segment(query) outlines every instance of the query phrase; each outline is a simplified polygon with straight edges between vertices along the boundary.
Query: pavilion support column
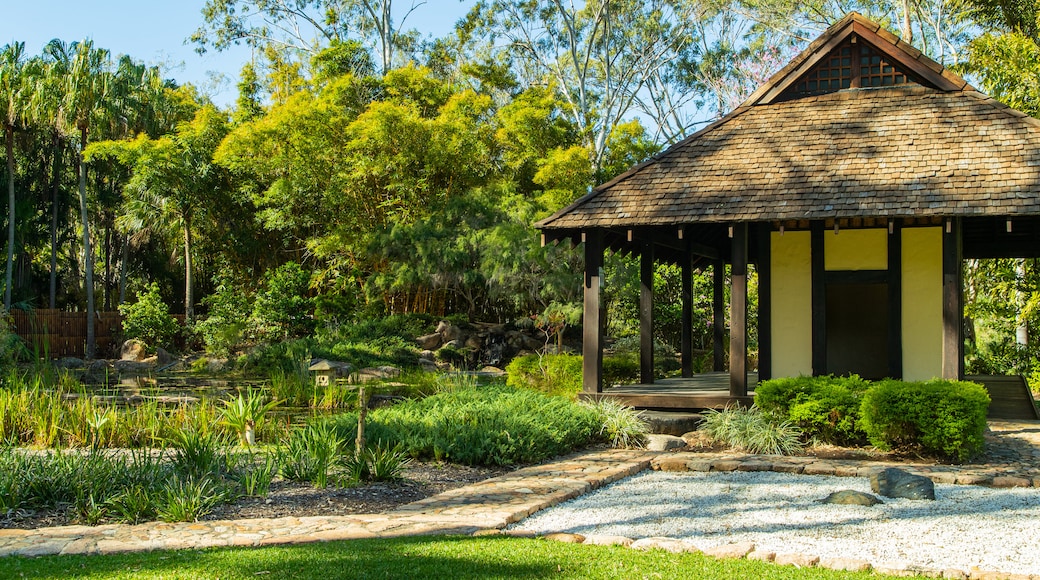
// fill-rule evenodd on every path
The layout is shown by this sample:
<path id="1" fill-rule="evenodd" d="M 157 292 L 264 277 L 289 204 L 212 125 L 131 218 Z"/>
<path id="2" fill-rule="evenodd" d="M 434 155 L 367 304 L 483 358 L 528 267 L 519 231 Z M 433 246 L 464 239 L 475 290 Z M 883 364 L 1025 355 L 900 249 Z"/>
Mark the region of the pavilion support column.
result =
<path id="1" fill-rule="evenodd" d="M 961 267 L 962 261 L 962 239 L 961 218 L 949 218 L 945 221 L 942 246 L 943 254 L 943 338 L 942 361 L 942 378 L 958 380 L 963 376 L 963 347 L 964 343 L 963 328 L 963 301 Z"/>
<path id="2" fill-rule="evenodd" d="M 583 232 L 585 265 L 584 281 L 583 342 L 583 369 L 582 384 L 584 393 L 601 393 L 603 389 L 602 380 L 603 339 L 605 318 L 603 304 L 601 300 L 602 272 L 604 253 L 602 232 L 597 230 Z"/>
<path id="3" fill-rule="evenodd" d="M 640 380 L 642 384 L 654 384 L 653 311 L 654 250 L 653 241 L 646 241 L 642 243 L 640 258 L 640 296 L 639 307 L 640 329 Z"/>
<path id="4" fill-rule="evenodd" d="M 747 274 L 748 252 L 748 235 L 746 223 L 737 223 L 732 226 L 730 335 L 730 395 L 744 397 L 748 394 L 747 383 Z"/>
<path id="5" fill-rule="evenodd" d="M 720 372 L 725 371 L 724 333 L 725 325 L 725 297 L 724 293 L 725 279 L 725 262 L 720 259 L 713 262 L 713 308 L 712 323 L 713 345 L 713 371 Z"/>
<path id="6" fill-rule="evenodd" d="M 681 339 L 681 377 L 688 378 L 693 376 L 693 348 L 692 327 L 693 305 L 693 286 L 692 282 L 693 266 L 693 258 L 691 252 L 687 252 L 681 263 L 681 276 L 682 280 L 681 297 L 682 302 Z"/>
<path id="7" fill-rule="evenodd" d="M 759 298 L 758 309 L 758 378 L 759 382 L 771 379 L 772 361 L 772 309 L 771 228 L 769 224 L 760 224 L 757 229 L 757 258 L 756 267 L 758 275 L 758 294 Z"/>

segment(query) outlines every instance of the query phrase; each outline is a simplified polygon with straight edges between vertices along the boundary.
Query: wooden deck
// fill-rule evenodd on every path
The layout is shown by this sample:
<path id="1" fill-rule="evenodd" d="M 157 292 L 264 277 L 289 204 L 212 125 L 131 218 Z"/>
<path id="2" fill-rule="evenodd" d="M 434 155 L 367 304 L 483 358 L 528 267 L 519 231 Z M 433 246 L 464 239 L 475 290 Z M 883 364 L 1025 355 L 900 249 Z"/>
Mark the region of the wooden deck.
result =
<path id="1" fill-rule="evenodd" d="M 661 379 L 652 384 L 635 384 L 611 387 L 598 394 L 583 394 L 582 397 L 587 399 L 612 398 L 637 409 L 660 410 L 684 410 L 691 411 L 725 407 L 734 404 L 749 406 L 753 403 L 753 387 L 758 381 L 757 373 L 748 373 L 749 392 L 747 397 L 732 397 L 729 393 L 729 384 L 730 378 L 728 372 L 712 372 L 695 375 L 689 378 L 675 378 Z"/>

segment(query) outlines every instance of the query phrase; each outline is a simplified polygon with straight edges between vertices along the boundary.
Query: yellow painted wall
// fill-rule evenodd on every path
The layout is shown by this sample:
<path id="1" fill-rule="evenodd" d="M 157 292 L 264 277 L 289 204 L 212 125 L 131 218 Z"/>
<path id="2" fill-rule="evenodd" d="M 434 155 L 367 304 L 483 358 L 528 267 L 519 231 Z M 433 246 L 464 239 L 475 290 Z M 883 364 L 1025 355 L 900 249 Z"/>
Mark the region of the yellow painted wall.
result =
<path id="1" fill-rule="evenodd" d="M 943 314 L 942 309 L 942 227 L 928 228 L 906 228 L 902 230 L 902 337 L 903 379 L 911 381 L 926 380 L 942 375 Z"/>
<path id="2" fill-rule="evenodd" d="M 888 230 L 884 229 L 869 229 L 841 230 L 836 234 L 830 230 L 824 232 L 824 262 L 825 270 L 831 271 L 838 270 L 844 271 L 857 270 L 888 270 Z"/>
<path id="3" fill-rule="evenodd" d="M 812 374 L 812 287 L 811 250 L 810 231 L 793 231 L 780 235 L 777 231 L 771 234 L 771 246 L 772 306 L 771 310 L 772 344 L 772 377 L 787 377 Z"/>

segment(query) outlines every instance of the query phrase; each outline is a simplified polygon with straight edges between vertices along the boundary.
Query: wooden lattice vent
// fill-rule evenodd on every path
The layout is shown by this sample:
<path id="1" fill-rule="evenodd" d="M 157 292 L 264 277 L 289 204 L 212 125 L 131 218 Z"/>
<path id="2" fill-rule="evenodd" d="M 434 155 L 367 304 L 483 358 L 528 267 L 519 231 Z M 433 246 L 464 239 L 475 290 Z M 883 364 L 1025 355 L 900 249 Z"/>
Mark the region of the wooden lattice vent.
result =
<path id="1" fill-rule="evenodd" d="M 911 83 L 919 84 L 917 78 L 894 63 L 883 53 L 868 43 L 853 37 L 834 49 L 811 70 L 800 78 L 783 92 L 780 100 L 785 100 L 834 92 L 842 89 L 893 86 Z"/>

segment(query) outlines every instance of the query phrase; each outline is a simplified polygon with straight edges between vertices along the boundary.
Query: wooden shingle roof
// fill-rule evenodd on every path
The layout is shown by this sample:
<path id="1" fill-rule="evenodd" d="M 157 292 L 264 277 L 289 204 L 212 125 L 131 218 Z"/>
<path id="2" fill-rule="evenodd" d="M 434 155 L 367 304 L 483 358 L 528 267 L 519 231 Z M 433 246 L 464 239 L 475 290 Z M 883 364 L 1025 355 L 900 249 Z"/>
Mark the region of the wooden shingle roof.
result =
<path id="1" fill-rule="evenodd" d="M 604 185 L 537 225 L 546 230 L 626 227 L 720 222 L 791 220 L 868 217 L 995 216 L 1040 215 L 1040 122 L 989 98 L 871 22 L 853 14 L 839 22 L 731 114 Z M 914 74 L 919 83 L 882 88 L 850 88 L 822 95 L 783 100 L 783 92 L 850 35 L 860 36 Z"/>

